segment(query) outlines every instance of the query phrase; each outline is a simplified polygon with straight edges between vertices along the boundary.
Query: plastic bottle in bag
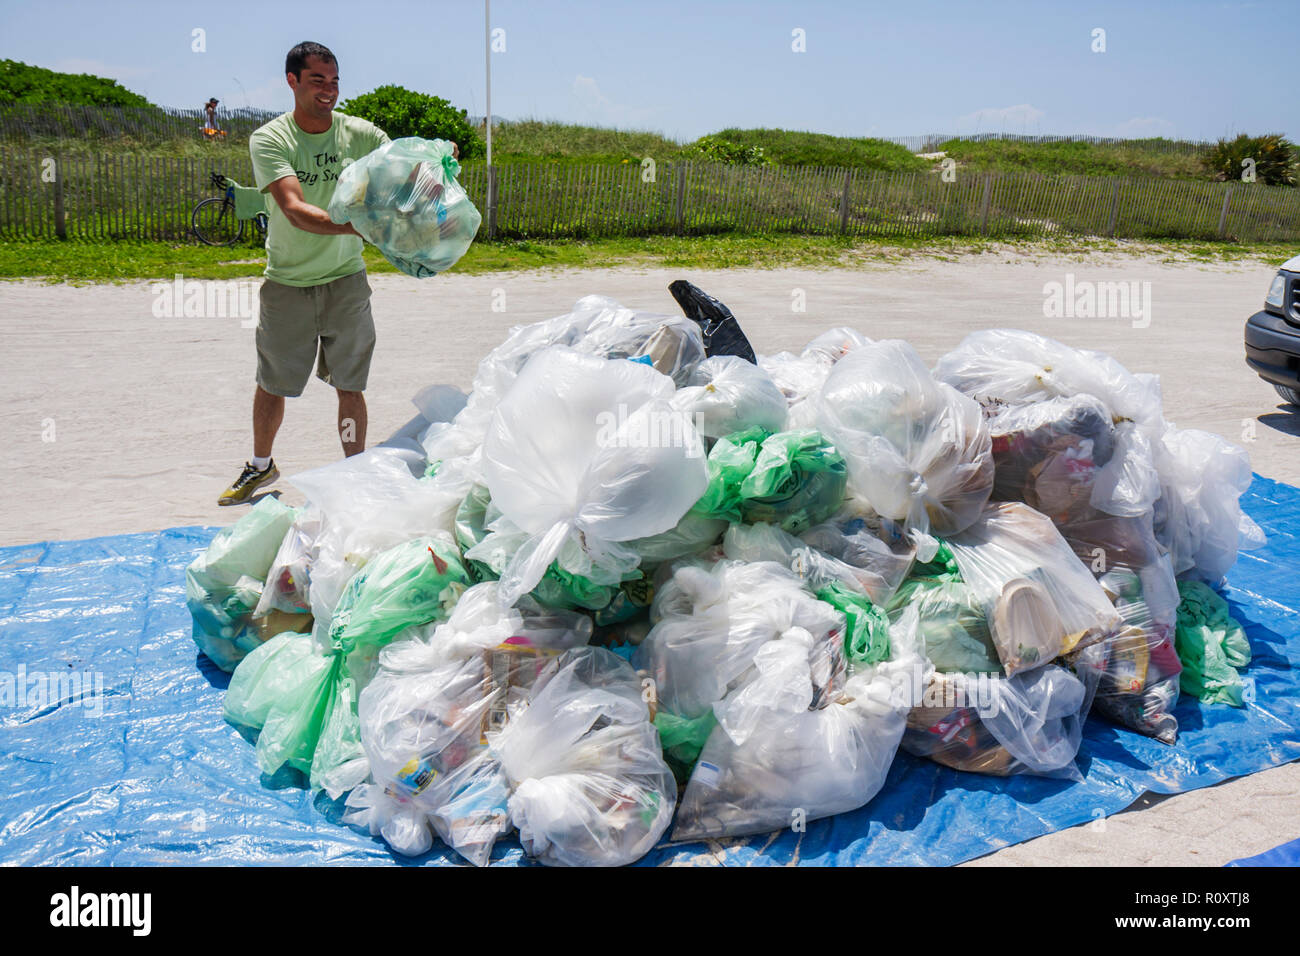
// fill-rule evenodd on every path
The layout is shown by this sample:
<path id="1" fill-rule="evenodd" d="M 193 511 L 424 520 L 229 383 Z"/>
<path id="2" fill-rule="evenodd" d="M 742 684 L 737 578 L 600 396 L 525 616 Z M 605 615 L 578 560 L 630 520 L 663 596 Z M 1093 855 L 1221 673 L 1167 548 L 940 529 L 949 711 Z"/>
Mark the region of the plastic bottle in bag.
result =
<path id="1" fill-rule="evenodd" d="M 466 253 L 481 223 L 481 216 L 456 178 L 460 169 L 448 141 L 405 137 L 391 141 L 342 169 L 327 211 L 334 223 L 348 222 L 402 272 L 420 279 L 448 270 Z"/>
<path id="2" fill-rule="evenodd" d="M 628 663 L 604 648 L 586 647 L 568 651 L 547 666 L 532 687 L 526 707 L 512 715 L 500 732 L 488 735 L 488 743 L 512 788 L 508 803 L 510 819 L 518 829 L 526 853 L 545 864 L 564 866 L 615 866 L 633 862 L 653 847 L 670 823 L 676 801 L 676 783 L 661 753 L 659 738 L 638 677 Z"/>

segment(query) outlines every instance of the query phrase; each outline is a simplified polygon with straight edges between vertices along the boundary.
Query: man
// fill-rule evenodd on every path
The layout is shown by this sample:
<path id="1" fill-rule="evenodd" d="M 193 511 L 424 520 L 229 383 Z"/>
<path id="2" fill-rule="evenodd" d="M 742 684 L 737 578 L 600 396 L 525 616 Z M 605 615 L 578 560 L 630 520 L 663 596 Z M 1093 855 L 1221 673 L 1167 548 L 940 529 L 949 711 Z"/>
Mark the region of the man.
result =
<path id="1" fill-rule="evenodd" d="M 204 106 L 206 116 L 205 127 L 205 131 L 220 131 L 220 127 L 216 117 L 216 109 L 219 103 L 218 98 L 212 97 Z"/>
<path id="2" fill-rule="evenodd" d="M 325 212 L 343 166 L 390 141 L 386 133 L 365 120 L 332 112 L 339 94 L 338 62 L 330 50 L 315 42 L 302 42 L 289 51 L 285 62 L 286 80 L 294 96 L 294 108 L 254 131 L 249 141 L 257 188 L 275 198 L 269 206 L 268 262 L 260 295 L 260 314 L 256 333 L 257 381 L 253 409 L 253 456 L 234 483 L 218 498 L 221 505 L 248 502 L 258 489 L 280 477 L 272 458 L 273 442 L 283 418 L 285 398 L 301 395 L 315 362 L 317 376 L 337 390 L 339 435 L 346 457 L 365 450 L 367 411 L 364 396 L 375 339 L 361 237 L 350 224 L 335 224 Z"/>

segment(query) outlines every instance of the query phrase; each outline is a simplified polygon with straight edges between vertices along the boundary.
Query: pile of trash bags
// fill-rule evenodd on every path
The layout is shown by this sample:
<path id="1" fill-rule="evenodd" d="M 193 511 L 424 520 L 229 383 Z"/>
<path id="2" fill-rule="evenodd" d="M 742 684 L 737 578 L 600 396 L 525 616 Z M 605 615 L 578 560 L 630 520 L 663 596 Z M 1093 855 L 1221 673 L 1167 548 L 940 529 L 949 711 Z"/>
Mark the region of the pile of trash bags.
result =
<path id="1" fill-rule="evenodd" d="M 469 394 L 435 384 L 415 395 L 416 415 L 378 448 L 292 478 L 308 503 L 297 510 L 265 497 L 190 566 L 186 588 L 199 650 L 232 674 L 224 714 L 253 734 L 263 774 L 296 773 L 346 806 L 345 818 L 408 856 L 442 843 L 473 864 L 487 864 L 497 841 L 515 830 L 527 855 L 551 866 L 632 863 L 657 844 L 765 833 L 863 807 L 882 789 L 899 749 L 961 771 L 1079 778 L 1076 757 L 1090 715 L 1173 744 L 1179 688 L 1238 706 L 1250 647 L 1213 590 L 1242 548 L 1263 540 L 1238 503 L 1251 475 L 1245 453 L 1212 434 L 1179 429 L 1163 419 L 1155 377 L 1131 374 L 1111 358 L 1016 330 L 976 332 L 929 369 L 910 345 L 839 328 L 818 336 L 801 352 L 758 356 L 723 303 L 682 280 L 669 287 L 684 316 L 651 314 L 588 295 L 568 315 L 516 328 L 480 362 Z"/>
<path id="2" fill-rule="evenodd" d="M 376 246 L 390 263 L 406 274 L 422 279 L 447 270 L 465 254 L 480 226 L 482 217 L 457 179 L 460 167 L 453 155 L 452 142 L 406 137 L 393 140 L 346 166 L 340 174 L 327 211 L 334 223 L 351 223 L 364 239 Z"/>

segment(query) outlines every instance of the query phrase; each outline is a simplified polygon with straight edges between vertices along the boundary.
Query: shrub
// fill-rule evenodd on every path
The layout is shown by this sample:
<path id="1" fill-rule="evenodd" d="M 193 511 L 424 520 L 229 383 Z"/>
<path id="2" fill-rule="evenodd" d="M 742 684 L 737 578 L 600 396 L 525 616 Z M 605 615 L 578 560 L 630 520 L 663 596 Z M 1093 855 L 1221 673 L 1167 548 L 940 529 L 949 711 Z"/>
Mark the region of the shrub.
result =
<path id="1" fill-rule="evenodd" d="M 762 147 L 733 142 L 713 136 L 705 136 L 693 143 L 693 150 L 705 159 L 730 165 L 749 166 L 762 166 L 770 163 Z"/>
<path id="2" fill-rule="evenodd" d="M 80 105 L 150 108 L 154 106 L 146 98 L 123 87 L 113 80 L 88 74 L 67 74 L 6 59 L 0 61 L 0 103 L 32 103 L 51 102 Z"/>
<path id="3" fill-rule="evenodd" d="M 743 129 L 727 128 L 710 135 L 705 140 L 717 140 L 740 147 L 752 147 L 761 150 L 766 163 L 784 166 L 852 167 L 886 171 L 927 171 L 932 164 L 915 156 L 906 147 L 878 139 L 836 136 L 827 134 L 776 129 Z"/>
<path id="4" fill-rule="evenodd" d="M 340 103 L 338 109 L 344 113 L 366 119 L 382 129 L 392 138 L 415 136 L 427 139 L 442 139 L 456 142 L 461 159 L 480 158 L 485 152 L 484 142 L 467 118 L 466 111 L 457 109 L 441 97 L 411 91 L 396 85 L 385 85 Z"/>
<path id="5" fill-rule="evenodd" d="M 1242 134 L 1232 140 L 1220 139 L 1203 161 L 1208 172 L 1216 181 L 1240 180 L 1243 172 L 1243 160 L 1254 159 L 1256 181 L 1269 185 L 1297 186 L 1297 147 L 1280 135 L 1274 134 L 1254 137 Z"/>

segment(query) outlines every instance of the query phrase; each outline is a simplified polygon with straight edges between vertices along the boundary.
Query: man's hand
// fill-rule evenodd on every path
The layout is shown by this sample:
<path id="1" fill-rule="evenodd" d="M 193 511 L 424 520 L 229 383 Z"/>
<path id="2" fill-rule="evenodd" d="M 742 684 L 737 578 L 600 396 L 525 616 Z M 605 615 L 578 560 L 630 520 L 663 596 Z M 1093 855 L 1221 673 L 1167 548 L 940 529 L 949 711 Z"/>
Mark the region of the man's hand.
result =
<path id="1" fill-rule="evenodd" d="M 286 176 L 271 183 L 268 190 L 290 223 L 298 228 L 311 233 L 323 235 L 360 235 L 350 223 L 339 224 L 332 221 L 325 210 L 306 201 L 299 182 L 295 176 Z"/>

